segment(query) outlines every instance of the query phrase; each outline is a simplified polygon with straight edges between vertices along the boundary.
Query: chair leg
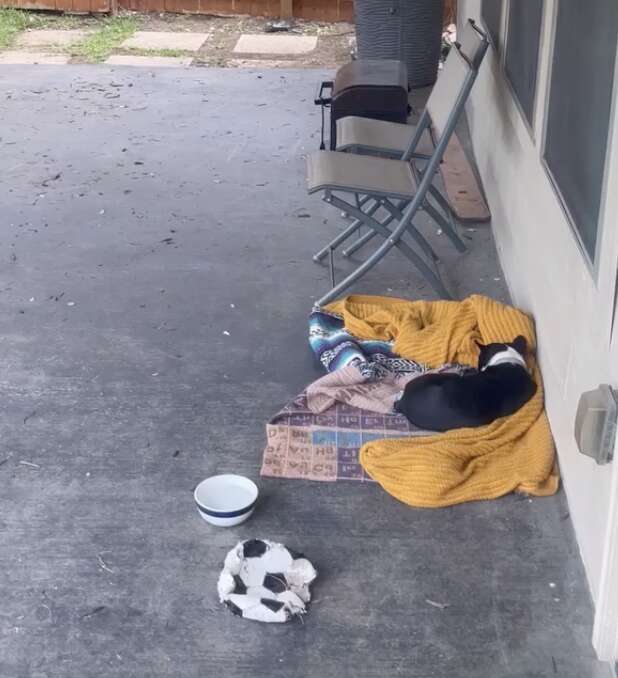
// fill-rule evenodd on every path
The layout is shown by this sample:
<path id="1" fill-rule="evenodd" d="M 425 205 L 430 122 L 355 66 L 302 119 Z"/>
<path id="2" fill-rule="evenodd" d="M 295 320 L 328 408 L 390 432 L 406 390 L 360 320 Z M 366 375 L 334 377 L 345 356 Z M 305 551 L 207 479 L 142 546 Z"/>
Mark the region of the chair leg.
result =
<path id="1" fill-rule="evenodd" d="M 452 218 L 456 219 L 457 217 L 453 209 L 442 193 L 433 183 L 429 185 L 428 192 L 436 201 L 446 214 Z"/>
<path id="2" fill-rule="evenodd" d="M 444 217 L 439 211 L 426 201 L 424 207 L 429 216 L 433 219 L 449 238 L 459 253 L 467 252 L 468 249 L 455 230 L 455 224 L 453 214 L 453 210 L 437 188 L 430 186 L 429 191 L 433 197 L 446 213 L 448 217 Z M 370 231 L 359 238 L 350 246 L 342 251 L 342 256 L 347 258 L 362 247 L 374 237 L 375 233 Z M 386 225 L 392 221 L 392 216 L 382 224 Z"/>
<path id="3" fill-rule="evenodd" d="M 313 259 L 317 264 L 332 251 L 336 248 L 350 236 L 360 228 L 361 224 L 359 220 L 355 220 L 345 229 L 318 252 L 313 255 Z"/>
<path id="4" fill-rule="evenodd" d="M 331 250 L 335 249 L 360 228 L 363 224 L 356 218 L 352 223 L 319 251 L 313 255 L 314 262 L 318 263 L 328 255 Z M 357 195 L 357 202 L 362 206 L 371 200 L 370 196 L 365 196 L 359 200 Z M 379 205 L 378 203 L 368 211 L 372 214 L 378 209 Z"/>
<path id="5" fill-rule="evenodd" d="M 437 255 L 430 246 L 428 242 L 410 220 L 407 229 L 410 234 L 416 241 L 429 259 L 436 263 L 440 261 Z M 402 219 L 403 215 L 399 208 L 388 201 L 384 201 L 383 206 L 395 217 L 400 220 Z"/>
<path id="6" fill-rule="evenodd" d="M 424 204 L 423 209 L 431 216 L 447 235 L 459 253 L 467 252 L 467 248 L 456 232 L 452 224 L 451 210 L 447 211 L 448 218 L 443 216 L 437 209 L 426 200 Z M 432 197 L 440 204 L 440 201 L 435 194 L 431 192 Z M 436 188 L 434 192 L 439 193 L 439 192 Z"/>
<path id="7" fill-rule="evenodd" d="M 381 260 L 392 247 L 397 247 L 417 268 L 441 298 L 451 299 L 451 297 L 440 279 L 422 258 L 403 241 L 399 235 L 395 235 L 379 222 L 338 197 L 331 195 L 329 199 L 334 206 L 340 209 L 346 209 L 354 216 L 360 220 L 371 229 L 384 237 L 385 241 L 368 259 L 346 278 L 333 288 L 330 293 L 318 301 L 318 305 L 329 303 L 323 300 L 327 297 L 331 300 Z"/>
<path id="8" fill-rule="evenodd" d="M 334 300 L 346 289 L 360 278 L 383 258 L 396 244 L 389 239 L 384 242 L 372 255 L 348 276 L 317 301 L 317 306 L 323 306 Z M 447 299 L 452 298 L 440 280 L 418 255 L 414 255 L 418 257 L 417 266 L 434 289 L 440 298 Z"/>
<path id="9" fill-rule="evenodd" d="M 343 249 L 341 253 L 343 257 L 348 258 L 355 252 L 362 247 L 374 237 L 376 233 L 369 231 L 357 239 L 354 243 L 344 250 Z"/>
<path id="10" fill-rule="evenodd" d="M 342 256 L 346 258 L 350 256 L 355 252 L 362 247 L 373 238 L 376 234 L 374 230 L 370 230 L 360 237 L 351 245 L 342 251 Z M 382 225 L 387 226 L 395 219 L 391 213 L 382 223 Z"/>

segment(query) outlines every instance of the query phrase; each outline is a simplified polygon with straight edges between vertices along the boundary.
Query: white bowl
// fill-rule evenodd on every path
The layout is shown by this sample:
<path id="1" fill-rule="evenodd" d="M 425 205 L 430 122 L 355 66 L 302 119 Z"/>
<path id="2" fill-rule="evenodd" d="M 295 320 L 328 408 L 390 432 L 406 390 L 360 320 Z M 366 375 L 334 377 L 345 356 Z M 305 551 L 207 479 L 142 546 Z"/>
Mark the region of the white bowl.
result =
<path id="1" fill-rule="evenodd" d="M 208 522 L 214 525 L 227 527 L 237 525 L 248 519 L 253 512 L 258 498 L 258 488 L 254 482 L 243 476 L 232 474 L 224 474 L 210 477 L 199 483 L 194 492 L 194 498 L 201 517 Z"/>

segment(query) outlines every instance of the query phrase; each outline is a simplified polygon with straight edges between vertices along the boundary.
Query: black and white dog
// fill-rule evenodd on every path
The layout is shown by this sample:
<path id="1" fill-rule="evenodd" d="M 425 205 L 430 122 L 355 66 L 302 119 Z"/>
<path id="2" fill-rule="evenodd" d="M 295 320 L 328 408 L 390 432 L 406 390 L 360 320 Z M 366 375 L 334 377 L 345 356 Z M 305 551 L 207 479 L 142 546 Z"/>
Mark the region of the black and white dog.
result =
<path id="1" fill-rule="evenodd" d="M 501 417 L 511 415 L 523 406 L 535 393 L 536 386 L 527 369 L 525 361 L 527 342 L 523 336 L 519 336 L 510 344 L 494 343 L 486 345 L 478 344 L 480 351 L 477 372 L 460 375 L 448 373 L 424 375 L 414 379 L 406 385 L 403 395 L 395 404 L 395 410 L 403 414 L 414 425 L 422 429 L 441 432 L 456 428 L 484 426 Z"/>

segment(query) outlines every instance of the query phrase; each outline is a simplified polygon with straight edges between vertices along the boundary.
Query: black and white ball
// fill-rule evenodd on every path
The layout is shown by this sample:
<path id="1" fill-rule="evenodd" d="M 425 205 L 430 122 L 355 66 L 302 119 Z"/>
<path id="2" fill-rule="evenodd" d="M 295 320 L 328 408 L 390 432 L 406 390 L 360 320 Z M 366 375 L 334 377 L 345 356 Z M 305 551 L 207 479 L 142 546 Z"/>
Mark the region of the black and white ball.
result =
<path id="1" fill-rule="evenodd" d="M 266 622 L 285 622 L 295 617 L 306 613 L 306 606 L 311 597 L 309 586 L 317 576 L 315 568 L 304 556 L 280 544 L 265 540 L 253 539 L 240 542 L 227 554 L 218 583 L 218 591 L 220 599 L 234 614 L 253 620 Z"/>

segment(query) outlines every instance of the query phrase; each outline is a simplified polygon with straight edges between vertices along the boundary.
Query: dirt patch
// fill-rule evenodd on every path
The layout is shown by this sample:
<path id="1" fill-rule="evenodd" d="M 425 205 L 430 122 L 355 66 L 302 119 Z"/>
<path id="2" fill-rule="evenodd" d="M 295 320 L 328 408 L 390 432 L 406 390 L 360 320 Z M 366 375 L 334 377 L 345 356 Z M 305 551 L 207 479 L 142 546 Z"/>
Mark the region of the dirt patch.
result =
<path id="1" fill-rule="evenodd" d="M 28 29 L 87 30 L 97 44 L 72 47 L 55 44 L 46 45 L 45 51 L 52 54 L 65 54 L 71 56 L 71 63 L 85 63 L 101 61 L 110 54 L 152 56 L 191 56 L 195 66 L 242 68 L 249 67 L 253 61 L 258 68 L 315 67 L 335 68 L 349 60 L 355 41 L 354 25 L 346 23 L 335 23 L 331 24 L 295 19 L 290 30 L 278 33 L 280 35 L 314 35 L 318 37 L 316 48 L 308 53 L 295 55 L 281 54 L 236 54 L 233 50 L 241 34 L 265 34 L 271 19 L 242 16 L 225 17 L 208 15 L 146 14 L 125 11 L 113 17 L 64 15 L 45 12 L 21 12 L 22 24 L 10 42 L 6 44 L 5 49 L 13 49 L 12 44 L 19 42 L 19 36 L 27 36 Z M 120 46 L 122 41 L 136 30 L 147 31 L 191 32 L 209 33 L 210 35 L 198 52 L 184 52 L 180 50 L 159 50 L 127 49 Z M 35 49 L 25 45 L 21 51 L 31 51 Z"/>
<path id="2" fill-rule="evenodd" d="M 275 69 L 281 61 L 283 67 L 288 67 L 291 61 L 295 67 L 335 67 L 349 60 L 354 38 L 354 26 L 346 23 L 328 24 L 296 20 L 292 30 L 281 34 L 294 35 L 318 35 L 318 41 L 316 49 L 309 53 L 295 56 L 234 54 L 233 49 L 242 33 L 263 33 L 270 20 L 252 17 L 224 17 L 193 15 L 153 14 L 141 16 L 141 30 L 206 32 L 212 35 L 195 55 L 195 65 L 227 67 L 241 67 L 254 60 L 263 66 L 270 61 Z"/>
<path id="3" fill-rule="evenodd" d="M 192 57 L 194 66 L 242 68 L 250 67 L 254 61 L 256 68 L 322 67 L 335 68 L 349 60 L 355 41 L 354 26 L 348 23 L 322 23 L 295 19 L 290 30 L 278 34 L 283 35 L 316 35 L 318 39 L 316 48 L 308 53 L 295 55 L 271 54 L 235 54 L 233 49 L 242 34 L 264 34 L 271 19 L 242 16 L 225 17 L 208 15 L 146 14 L 125 11 L 113 17 L 83 16 L 55 14 L 43 12 L 21 12 L 23 27 L 16 31 L 11 43 L 17 41 L 20 35 L 26 35 L 29 28 L 66 30 L 87 29 L 94 40 L 90 40 L 91 45 L 67 47 L 60 45 L 48 45 L 44 51 L 53 54 L 65 54 L 71 56 L 71 63 L 85 63 L 101 61 L 111 54 L 127 55 Z M 142 50 L 121 48 L 120 43 L 135 30 L 148 31 L 192 32 L 210 33 L 210 37 L 197 52 L 184 52 L 180 50 Z M 22 50 L 33 51 L 31 47 L 25 46 Z M 4 49 L 12 49 L 8 41 Z"/>

